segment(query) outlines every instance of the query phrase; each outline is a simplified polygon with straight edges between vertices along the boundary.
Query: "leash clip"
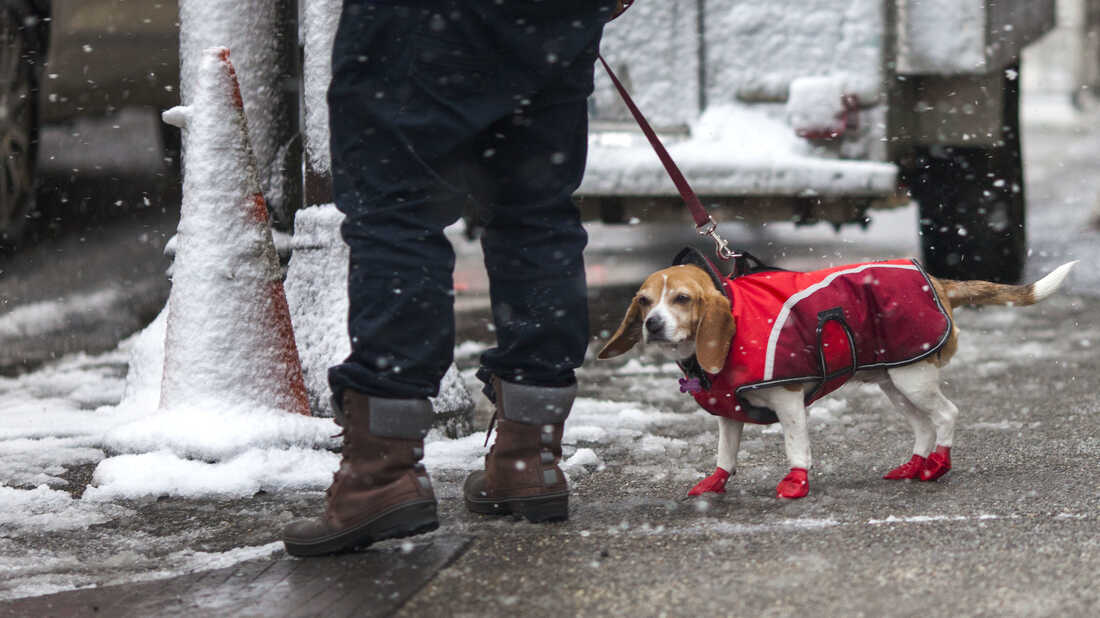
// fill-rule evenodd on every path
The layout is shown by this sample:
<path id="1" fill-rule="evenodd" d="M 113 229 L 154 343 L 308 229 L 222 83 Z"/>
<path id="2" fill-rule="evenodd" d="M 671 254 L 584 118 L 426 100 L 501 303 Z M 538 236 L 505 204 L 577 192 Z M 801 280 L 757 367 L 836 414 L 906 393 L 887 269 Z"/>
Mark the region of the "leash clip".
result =
<path id="1" fill-rule="evenodd" d="M 717 224 L 713 217 L 708 216 L 708 222 L 696 228 L 698 234 L 702 236 L 708 236 L 714 241 L 716 254 L 724 261 L 729 261 L 742 255 L 729 249 L 728 242 L 720 236 L 717 230 Z"/>

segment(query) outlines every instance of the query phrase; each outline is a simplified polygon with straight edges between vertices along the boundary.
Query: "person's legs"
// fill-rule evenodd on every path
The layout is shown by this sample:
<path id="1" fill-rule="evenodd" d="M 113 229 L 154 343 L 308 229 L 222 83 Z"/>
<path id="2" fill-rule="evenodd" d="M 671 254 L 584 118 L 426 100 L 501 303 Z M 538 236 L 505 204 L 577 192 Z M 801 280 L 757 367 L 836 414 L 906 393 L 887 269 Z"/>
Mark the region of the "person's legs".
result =
<path id="1" fill-rule="evenodd" d="M 349 247 L 349 331 L 352 353 L 328 375 L 344 428 L 344 453 L 321 519 L 294 522 L 283 535 L 289 552 L 302 555 L 339 551 L 384 538 L 414 534 L 436 526 L 434 496 L 420 460 L 432 413 L 426 398 L 435 393 L 453 355 L 452 272 L 455 257 L 442 229 L 458 218 L 468 191 L 456 178 L 492 154 L 473 150 L 477 137 L 495 133 L 501 119 L 555 107 L 557 100 L 541 95 L 564 88 L 547 88 L 580 53 L 596 44 L 611 3 L 582 0 L 501 4 L 491 0 L 418 0 L 410 6 L 364 0 L 345 0 L 333 54 L 333 78 L 329 92 L 334 195 L 338 207 L 346 216 L 341 232 Z M 492 169 L 490 192 L 506 207 L 515 200 L 527 214 L 501 216 L 494 228 L 536 227 L 525 236 L 544 256 L 553 243 L 562 243 L 561 267 L 573 262 L 564 278 L 573 285 L 563 306 L 583 305 L 583 269 L 577 261 L 585 240 L 578 224 L 562 232 L 551 223 L 565 209 L 561 199 L 542 205 L 554 195 L 566 196 L 576 187 L 550 189 L 559 181 L 556 172 L 548 181 L 510 180 L 515 171 L 536 172 L 534 164 Z M 529 376 L 540 384 L 552 366 L 552 381 L 569 381 L 584 352 L 584 334 L 578 352 L 576 343 L 516 369 L 512 377 Z M 503 365 L 538 347 L 529 338 L 542 336 L 537 327 L 517 325 L 518 336 L 507 335 Z M 515 302 L 525 319 L 540 319 L 537 294 L 524 293 Z M 501 148 L 522 153 L 521 133 Z M 560 457 L 560 430 L 550 433 Z M 541 452 L 524 446 L 520 452 L 539 458 Z M 587 58 L 588 92 L 593 67 Z M 547 129 L 585 130 L 581 125 Z M 546 279 L 556 290 L 567 285 Z"/>
<path id="2" fill-rule="evenodd" d="M 474 472 L 467 480 L 463 495 L 470 511 L 488 514 L 516 513 L 534 522 L 568 518 L 568 488 L 560 466 L 562 432 L 576 393 L 575 368 L 582 364 L 589 334 L 583 251 L 587 238 L 571 196 L 582 180 L 587 150 L 587 97 L 591 92 L 595 57 L 602 25 L 596 24 L 584 34 L 589 37 L 566 66 L 558 67 L 544 89 L 528 99 L 509 117 L 496 122 L 478 143 L 487 156 L 483 165 L 498 182 L 486 200 L 483 242 L 498 346 L 483 354 L 480 376 L 498 409 L 497 437 L 483 472 Z"/>
<path id="3" fill-rule="evenodd" d="M 334 196 L 345 217 L 341 232 L 350 249 L 348 285 L 351 354 L 329 374 L 343 436 L 342 462 L 328 493 L 322 518 L 293 522 L 283 534 L 289 554 L 314 555 L 345 550 L 387 538 L 416 534 L 437 527 L 435 496 L 422 464 L 423 440 L 434 416 L 427 397 L 434 395 L 452 359 L 454 334 L 452 286 L 453 251 L 442 230 L 459 217 L 466 193 L 458 179 L 473 137 L 513 107 L 509 96 L 475 87 L 477 79 L 496 70 L 490 57 L 470 52 L 479 45 L 479 20 L 452 0 L 422 0 L 412 7 L 361 0 L 345 0 L 333 54 L 333 78 L 329 91 Z M 456 44 L 434 36 L 440 19 L 467 33 Z"/>

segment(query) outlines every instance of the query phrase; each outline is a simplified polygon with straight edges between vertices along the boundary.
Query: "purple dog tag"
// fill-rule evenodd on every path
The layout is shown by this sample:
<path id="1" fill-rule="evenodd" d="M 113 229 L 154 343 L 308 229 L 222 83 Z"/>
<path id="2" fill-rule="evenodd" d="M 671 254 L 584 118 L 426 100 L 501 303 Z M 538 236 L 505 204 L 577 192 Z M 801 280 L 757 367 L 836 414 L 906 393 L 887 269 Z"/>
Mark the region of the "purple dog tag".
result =
<path id="1" fill-rule="evenodd" d="M 703 390 L 702 386 L 698 378 L 679 378 L 680 391 L 684 393 L 695 393 Z"/>

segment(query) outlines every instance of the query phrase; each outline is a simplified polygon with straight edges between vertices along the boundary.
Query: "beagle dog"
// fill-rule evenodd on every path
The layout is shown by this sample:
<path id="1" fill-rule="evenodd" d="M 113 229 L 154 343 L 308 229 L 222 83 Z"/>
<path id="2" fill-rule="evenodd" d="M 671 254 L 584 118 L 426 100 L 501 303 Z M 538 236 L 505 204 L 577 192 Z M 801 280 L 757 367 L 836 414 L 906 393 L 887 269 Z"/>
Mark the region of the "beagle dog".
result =
<path id="1" fill-rule="evenodd" d="M 958 409 L 940 390 L 940 368 L 946 365 L 956 351 L 958 331 L 952 318 L 952 309 L 962 305 L 1032 305 L 1051 295 L 1062 283 L 1077 261 L 1062 265 L 1033 284 L 1016 286 L 980 281 L 943 280 L 924 275 L 932 290 L 922 286 L 946 316 L 943 338 L 932 353 L 908 363 L 859 370 L 853 360 L 851 379 L 877 384 L 908 421 L 915 436 L 911 460 L 885 474 L 884 479 L 936 480 L 950 469 L 950 454 Z M 685 367 L 689 361 L 712 377 L 725 369 L 733 355 L 729 350 L 738 328 L 730 300 L 716 285 L 714 275 L 693 264 L 683 264 L 652 273 L 638 289 L 618 329 L 597 356 L 603 360 L 627 353 L 637 342 L 652 345 Z M 806 407 L 812 385 L 804 382 L 770 385 L 737 392 L 736 398 L 749 406 L 775 412 L 767 422 L 780 422 L 791 472 L 777 485 L 777 498 L 800 498 L 808 494 L 807 471 L 812 467 Z M 693 488 L 689 495 L 723 491 L 728 478 L 735 473 L 744 420 L 719 415 L 717 470 Z"/>

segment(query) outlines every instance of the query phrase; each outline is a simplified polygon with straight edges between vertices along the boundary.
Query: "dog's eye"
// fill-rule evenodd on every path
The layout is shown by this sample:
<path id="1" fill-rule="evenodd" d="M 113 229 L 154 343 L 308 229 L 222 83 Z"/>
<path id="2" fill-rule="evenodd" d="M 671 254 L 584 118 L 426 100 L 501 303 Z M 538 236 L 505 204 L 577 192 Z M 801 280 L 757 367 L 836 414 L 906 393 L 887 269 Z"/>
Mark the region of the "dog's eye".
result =
<path id="1" fill-rule="evenodd" d="M 639 305 L 645 307 L 649 306 L 652 302 L 648 297 L 640 296 L 635 299 L 635 302 Z"/>
<path id="2" fill-rule="evenodd" d="M 680 304 L 685 304 L 691 301 L 691 297 L 685 294 L 680 294 L 675 297 L 674 302 Z"/>

